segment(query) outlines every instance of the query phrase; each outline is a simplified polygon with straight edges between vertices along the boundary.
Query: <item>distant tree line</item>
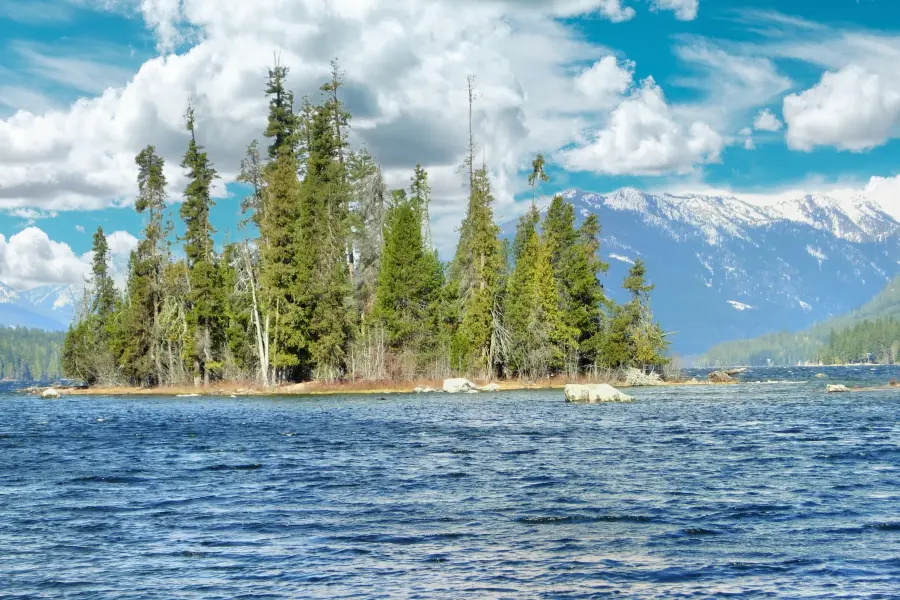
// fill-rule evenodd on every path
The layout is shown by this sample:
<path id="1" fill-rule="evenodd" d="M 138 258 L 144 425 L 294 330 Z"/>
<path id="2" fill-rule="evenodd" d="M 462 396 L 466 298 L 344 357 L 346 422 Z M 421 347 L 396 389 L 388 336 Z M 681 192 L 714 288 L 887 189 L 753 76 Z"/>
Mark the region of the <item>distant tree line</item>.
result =
<path id="1" fill-rule="evenodd" d="M 464 165 L 469 201 L 452 262 L 442 264 L 432 243 L 429 214 L 431 195 L 427 172 L 417 164 L 407 189 L 388 190 L 374 158 L 364 149 L 350 149 L 347 138 L 351 118 L 340 97 L 342 78 L 336 63 L 317 103 L 305 97 L 298 102 L 285 85 L 288 68 L 278 64 L 269 70 L 265 93 L 270 103 L 265 148 L 251 142 L 243 159 L 239 180 L 251 189 L 242 206 L 248 239 L 216 249 L 212 238 L 210 186 L 218 176 L 201 144 L 193 108 L 186 110 L 188 144 L 182 163 L 189 180 L 178 213 L 184 223 L 183 258 L 175 258 L 163 160 L 151 145 L 137 155 L 139 192 L 134 207 L 147 218 L 143 234 L 130 259 L 125 294 L 117 292 L 108 268 L 109 251 L 101 228 L 94 236 L 92 277 L 79 317 L 66 336 L 63 357 L 66 374 L 93 383 L 128 383 L 146 386 L 217 380 L 255 380 L 265 386 L 285 381 L 441 378 L 456 374 L 482 378 L 589 374 L 633 365 L 648 370 L 664 365 L 667 340 L 651 313 L 645 265 L 638 259 L 623 282 L 631 300 L 618 306 L 607 297 L 598 277 L 608 269 L 598 256 L 600 225 L 592 214 L 577 227 L 573 205 L 556 196 L 542 218 L 536 202 L 540 185 L 548 180 L 542 155 L 536 156 L 528 180 L 532 193 L 531 209 L 520 219 L 512 245 L 502 239 L 492 211 L 493 198 L 486 164 L 477 165 L 471 123 L 472 81 L 469 88 L 469 145 Z"/>
<path id="2" fill-rule="evenodd" d="M 896 364 L 900 359 L 900 322 L 892 316 L 872 321 L 866 320 L 839 331 L 832 331 L 827 344 L 820 354 L 821 361 L 825 364 L 843 364 L 877 362 L 883 364 Z"/>
<path id="3" fill-rule="evenodd" d="M 0 327 L 0 379 L 23 381 L 47 381 L 59 378 L 62 374 L 60 351 L 63 342 L 64 334 L 60 332 L 49 332 L 36 329 Z"/>

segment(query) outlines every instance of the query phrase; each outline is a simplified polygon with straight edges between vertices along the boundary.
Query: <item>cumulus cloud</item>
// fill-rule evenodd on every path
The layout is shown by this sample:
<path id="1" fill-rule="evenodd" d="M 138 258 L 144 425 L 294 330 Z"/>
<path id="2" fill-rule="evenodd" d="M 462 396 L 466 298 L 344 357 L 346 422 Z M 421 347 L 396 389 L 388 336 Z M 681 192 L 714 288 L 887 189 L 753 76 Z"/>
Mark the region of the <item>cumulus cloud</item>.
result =
<path id="1" fill-rule="evenodd" d="M 699 0 L 653 0 L 654 6 L 659 10 L 670 10 L 674 11 L 676 18 L 685 21 L 690 21 L 696 19 L 699 9 Z"/>
<path id="2" fill-rule="evenodd" d="M 476 76 L 475 130 L 480 154 L 485 157 L 495 188 L 499 213 L 512 212 L 512 198 L 523 187 L 518 174 L 537 151 L 550 152 L 578 141 L 586 129 L 603 127 L 631 85 L 633 65 L 606 48 L 588 42 L 577 29 L 559 18 L 588 15 L 619 22 L 634 17 L 636 11 L 621 0 L 332 0 L 106 0 L 68 0 L 79 4 L 141 14 L 164 55 L 146 61 L 124 87 L 110 88 L 64 109 L 21 111 L 0 122 L 0 209 L 84 210 L 131 203 L 136 190 L 134 157 L 146 144 L 153 144 L 166 160 L 171 200 L 178 200 L 186 182 L 179 164 L 187 141 L 182 118 L 189 99 L 198 113 L 198 132 L 225 183 L 234 179 L 244 147 L 265 128 L 264 75 L 276 52 L 291 69 L 288 84 L 300 96 L 318 97 L 320 84 L 329 76 L 329 61 L 338 56 L 345 75 L 344 99 L 354 115 L 352 142 L 367 146 L 383 166 L 390 183 L 405 184 L 415 162 L 423 161 L 435 185 L 435 214 L 447 220 L 436 227 L 451 237 L 464 207 L 462 181 L 456 170 L 466 146 L 466 75 Z M 662 117 L 674 122 L 674 133 L 689 136 L 675 145 L 704 150 L 715 135 L 690 119 L 677 118 L 670 112 Z M 613 157 L 618 171 L 626 174 L 628 164 L 636 164 L 638 173 L 665 173 L 665 159 L 650 169 L 632 156 Z M 667 0 L 657 6 L 687 16 L 695 3 Z M 680 172 L 684 161 L 671 161 Z M 183 50 L 185 39 L 195 44 Z"/>
<path id="3" fill-rule="evenodd" d="M 787 127 L 787 144 L 794 149 L 809 151 L 818 146 L 834 146 L 842 150 L 860 151 L 884 144 L 889 138 L 900 116 L 900 93 L 896 84 L 878 73 L 870 72 L 858 66 L 852 65 L 835 72 L 826 72 L 817 85 L 800 94 L 793 94 L 785 97 L 783 111 Z"/>
<path id="4" fill-rule="evenodd" d="M 657 175 L 670 172 L 689 173 L 696 165 L 716 161 L 724 145 L 723 138 L 703 121 L 682 122 L 667 104 L 661 89 L 652 78 L 648 78 L 614 110 L 607 125 L 595 133 L 587 143 L 559 153 L 564 165 L 572 170 L 614 175 L 630 174 Z"/>
<path id="5" fill-rule="evenodd" d="M 598 104 L 600 108 L 610 101 L 616 98 L 628 90 L 632 83 L 634 64 L 629 62 L 620 65 L 615 56 L 606 56 L 579 74 L 575 80 L 575 87 L 588 98 Z"/>
<path id="6" fill-rule="evenodd" d="M 779 119 L 768 109 L 763 109 L 754 120 L 753 126 L 758 131 L 776 132 L 780 130 L 783 125 Z"/>
<path id="7" fill-rule="evenodd" d="M 81 286 L 89 275 L 93 253 L 89 252 L 80 256 L 76 255 L 68 244 L 51 240 L 43 230 L 33 225 L 7 238 L 0 233 L 0 281 L 16 289 L 24 290 L 43 285 L 61 284 Z M 120 286 L 124 280 L 124 272 L 121 267 L 126 263 L 127 257 L 137 244 L 137 239 L 126 231 L 117 231 L 107 236 L 112 260 L 114 276 Z"/>

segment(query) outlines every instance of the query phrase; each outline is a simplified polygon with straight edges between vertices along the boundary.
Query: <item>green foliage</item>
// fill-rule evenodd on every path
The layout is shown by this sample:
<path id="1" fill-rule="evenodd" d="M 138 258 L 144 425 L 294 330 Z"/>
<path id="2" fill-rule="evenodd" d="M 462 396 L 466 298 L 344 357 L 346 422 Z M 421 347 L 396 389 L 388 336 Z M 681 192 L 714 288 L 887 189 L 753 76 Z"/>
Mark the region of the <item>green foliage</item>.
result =
<path id="1" fill-rule="evenodd" d="M 0 327 L 0 379 L 23 381 L 47 381 L 59 378 L 62 374 L 61 351 L 65 334 L 57 332 L 48 332 L 36 329 Z"/>
<path id="2" fill-rule="evenodd" d="M 342 76 L 334 62 L 330 80 L 321 87 L 319 103 L 306 98 L 295 108 L 293 92 L 286 87 L 287 67 L 277 64 L 269 70 L 265 93 L 268 99 L 267 152 L 261 152 L 257 141 L 249 144 L 238 179 L 251 190 L 242 203 L 241 230 L 259 237 L 216 249 L 213 242 L 211 186 L 217 174 L 198 139 L 194 111 L 187 109 L 187 148 L 181 163 L 188 181 L 178 212 L 184 222 L 183 257 L 176 260 L 166 206 L 166 186 L 162 160 L 150 145 L 137 156 L 139 193 L 134 206 L 145 218 L 144 233 L 130 259 L 125 295 L 118 297 L 108 270 L 109 252 L 101 229 L 95 236 L 91 293 L 65 340 L 61 358 L 68 373 L 89 383 L 122 381 L 145 386 L 252 377 L 264 385 L 287 380 L 357 378 L 441 378 L 455 373 L 472 377 L 580 375 L 605 367 L 637 366 L 649 369 L 664 364 L 667 342 L 649 309 L 650 286 L 644 265 L 638 260 L 623 284 L 633 297 L 622 307 L 608 301 L 599 278 L 609 267 L 599 258 L 600 223 L 591 215 L 577 229 L 574 208 L 560 197 L 554 198 L 542 222 L 537 206 L 540 185 L 548 181 L 543 155 L 537 155 L 527 178 L 532 190 L 532 208 L 520 220 L 514 242 L 500 241 L 487 166 L 475 169 L 472 130 L 464 166 L 468 172 L 469 197 L 456 251 L 446 273 L 432 242 L 430 223 L 431 191 L 426 170 L 417 164 L 408 189 L 389 194 L 376 159 L 365 150 L 349 150 L 350 115 L 341 100 Z"/>
<path id="3" fill-rule="evenodd" d="M 882 364 L 896 364 L 900 359 L 900 321 L 892 316 L 873 321 L 865 320 L 843 330 L 832 332 L 826 345 L 819 355 L 820 360 L 825 364 L 841 364 L 878 362 Z"/>
<path id="4" fill-rule="evenodd" d="M 191 136 L 181 167 L 188 170 L 188 183 L 180 209 L 180 215 L 185 222 L 184 247 L 190 285 L 186 294 L 186 329 L 183 340 L 183 354 L 193 375 L 197 377 L 201 376 L 208 384 L 210 372 L 206 364 L 220 361 L 225 336 L 224 292 L 212 239 L 214 231 L 210 222 L 210 213 L 213 203 L 210 193 L 210 187 L 217 174 L 202 147 L 197 144 L 194 110 L 189 107 L 186 115 L 187 129 Z"/>
<path id="5" fill-rule="evenodd" d="M 493 376 L 500 359 L 500 294 L 503 281 L 505 261 L 499 239 L 499 228 L 493 220 L 492 204 L 494 200 L 491 191 L 486 166 L 474 171 L 467 213 L 462 224 L 456 256 L 451 266 L 450 291 L 456 299 L 456 310 L 458 326 L 453 341 L 452 362 L 457 370 Z"/>
<path id="6" fill-rule="evenodd" d="M 563 313 L 562 300 L 554 271 L 550 243 L 541 240 L 536 227 L 540 217 L 536 208 L 533 204 L 531 210 L 520 219 L 514 244 L 517 254 L 514 267 L 507 282 L 504 311 L 504 324 L 509 336 L 508 347 L 506 351 L 508 371 L 512 374 L 526 377 L 539 377 L 546 376 L 561 369 L 568 351 L 575 346 L 577 333 L 568 323 Z"/>
<path id="7" fill-rule="evenodd" d="M 421 219 L 415 196 L 405 197 L 389 209 L 385 229 L 385 241 L 380 273 L 378 280 L 373 318 L 383 326 L 387 334 L 388 347 L 397 355 L 410 354 L 423 364 L 417 365 L 416 371 L 423 372 L 428 365 L 425 361 L 435 333 L 439 330 L 439 305 L 441 288 L 443 283 L 440 271 L 434 268 L 434 254 L 426 249 L 422 236 Z"/>

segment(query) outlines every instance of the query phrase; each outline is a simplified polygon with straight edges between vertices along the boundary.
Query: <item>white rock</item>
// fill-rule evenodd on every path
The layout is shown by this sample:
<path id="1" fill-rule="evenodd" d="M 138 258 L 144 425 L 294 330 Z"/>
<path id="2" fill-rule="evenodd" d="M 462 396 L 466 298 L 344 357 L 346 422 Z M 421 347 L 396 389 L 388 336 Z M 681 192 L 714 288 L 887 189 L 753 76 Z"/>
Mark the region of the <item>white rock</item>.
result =
<path id="1" fill-rule="evenodd" d="M 584 385 L 570 384 L 565 386 L 565 396 L 567 402 L 601 403 L 608 402 L 631 402 L 633 399 L 629 396 L 622 393 L 613 387 L 607 384 L 594 384 Z"/>
<path id="2" fill-rule="evenodd" d="M 486 392 L 496 392 L 501 390 L 500 385 L 496 383 L 490 383 L 480 388 L 481 391 Z"/>
<path id="3" fill-rule="evenodd" d="M 60 398 L 60 392 L 52 388 L 48 388 L 41 393 L 41 398 L 50 399 L 55 399 Z"/>
<path id="4" fill-rule="evenodd" d="M 659 373 L 653 372 L 648 374 L 636 368 L 629 368 L 626 373 L 625 379 L 627 384 L 632 387 L 659 386 L 664 385 L 664 384 Z"/>
<path id="5" fill-rule="evenodd" d="M 835 384 L 836 385 L 828 385 L 826 389 L 827 393 L 848 393 L 852 391 L 846 386 L 844 385 L 839 385 Z"/>
<path id="6" fill-rule="evenodd" d="M 464 393 L 472 391 L 477 391 L 477 386 L 467 379 L 461 378 L 445 379 L 443 385 L 443 391 L 449 393 Z"/>

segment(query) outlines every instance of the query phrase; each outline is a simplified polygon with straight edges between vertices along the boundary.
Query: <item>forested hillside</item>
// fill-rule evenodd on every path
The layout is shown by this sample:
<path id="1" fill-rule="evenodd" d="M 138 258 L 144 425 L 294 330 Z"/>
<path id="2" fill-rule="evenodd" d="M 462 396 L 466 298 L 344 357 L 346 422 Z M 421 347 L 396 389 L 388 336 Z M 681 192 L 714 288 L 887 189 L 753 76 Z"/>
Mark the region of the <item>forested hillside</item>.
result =
<path id="1" fill-rule="evenodd" d="M 45 381 L 59 378 L 62 372 L 60 358 L 60 350 L 63 342 L 64 334 L 60 332 L 49 332 L 33 329 L 0 327 L 0 379 L 8 379 L 20 381 Z"/>
<path id="2" fill-rule="evenodd" d="M 456 374 L 480 378 L 573 375 L 631 366 L 648 369 L 664 365 L 667 340 L 649 310 L 650 284 L 642 261 L 635 261 L 623 283 L 628 299 L 621 306 L 608 299 L 599 278 L 608 267 L 598 258 L 600 223 L 592 216 L 576 227 L 575 208 L 561 197 L 554 198 L 542 220 L 537 207 L 541 184 L 548 181 L 543 157 L 538 154 L 527 177 L 533 206 L 520 221 L 512 245 L 502 240 L 493 213 L 493 196 L 484 157 L 478 165 L 471 123 L 473 83 L 469 82 L 469 146 L 461 172 L 468 190 L 468 204 L 454 259 L 442 265 L 430 240 L 428 173 L 420 166 L 412 167 L 409 187 L 388 191 L 374 156 L 347 143 L 351 117 L 341 100 L 342 76 L 334 63 L 331 80 L 323 85 L 318 103 L 305 97 L 298 103 L 285 85 L 288 68 L 278 65 L 269 70 L 265 93 L 269 100 L 267 147 L 249 144 L 239 179 L 252 190 L 244 202 L 246 240 L 218 248 L 212 242 L 210 186 L 218 174 L 200 143 L 204 133 L 191 106 L 186 112 L 187 146 L 181 165 L 188 180 L 177 215 L 184 222 L 183 258 L 177 258 L 162 157 L 149 145 L 136 158 L 139 191 L 134 208 L 145 217 L 145 229 L 130 262 L 126 291 L 119 295 L 109 273 L 108 250 L 102 228 L 94 236 L 92 282 L 78 321 L 67 334 L 63 356 L 66 373 L 89 382 L 157 385 L 218 380 L 255 380 L 264 386 L 284 381 L 441 378 Z"/>
<path id="3" fill-rule="evenodd" d="M 711 349 L 698 360 L 698 366 L 765 365 L 793 365 L 805 362 L 850 362 L 861 359 L 865 353 L 875 353 L 879 358 L 886 356 L 880 339 L 864 334 L 872 328 L 866 323 L 893 317 L 900 318 L 900 278 L 896 278 L 868 303 L 849 313 L 830 319 L 797 333 L 784 332 L 771 334 L 750 340 L 738 340 L 718 345 Z M 858 351 L 859 356 L 849 356 Z M 840 341 L 834 342 L 833 336 Z M 831 350 L 825 351 L 830 344 Z"/>

